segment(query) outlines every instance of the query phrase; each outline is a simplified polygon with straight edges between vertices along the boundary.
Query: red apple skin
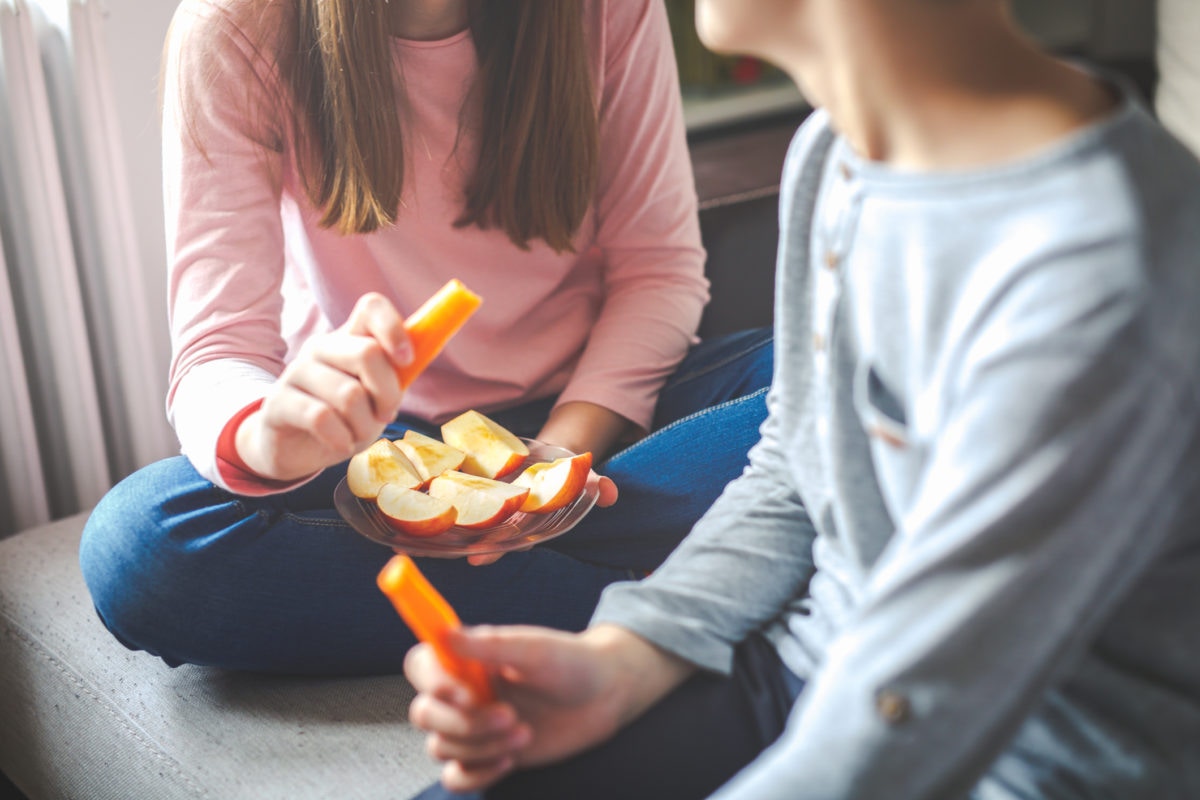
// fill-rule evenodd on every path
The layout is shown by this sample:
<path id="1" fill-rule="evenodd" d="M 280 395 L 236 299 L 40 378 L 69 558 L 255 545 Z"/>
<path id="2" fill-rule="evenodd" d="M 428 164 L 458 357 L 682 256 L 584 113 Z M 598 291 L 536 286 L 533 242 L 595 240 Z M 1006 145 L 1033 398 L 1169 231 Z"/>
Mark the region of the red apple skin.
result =
<path id="1" fill-rule="evenodd" d="M 529 455 L 528 448 L 518 437 L 481 413 L 471 410 L 441 425 L 442 437 L 445 443 L 466 453 L 466 459 L 460 469 L 466 473 L 492 479 L 502 477 L 518 469 Z"/>
<path id="2" fill-rule="evenodd" d="M 457 471 L 448 471 L 434 479 L 429 486 L 429 494 L 434 497 L 441 497 L 451 502 L 458 511 L 457 525 L 462 528 L 477 529 L 492 527 L 501 524 L 519 510 L 529 493 L 529 489 Z"/>
<path id="3" fill-rule="evenodd" d="M 395 445 L 405 454 L 417 469 L 423 481 L 422 488 L 426 488 L 431 480 L 444 472 L 451 470 L 459 470 L 466 458 L 465 453 L 438 440 L 409 429 L 402 439 L 393 441 Z"/>
<path id="4" fill-rule="evenodd" d="M 581 454 L 532 465 L 513 481 L 513 485 L 527 486 L 531 491 L 519 510 L 528 513 L 552 513 L 572 503 L 584 489 L 594 460 L 589 451 Z"/>
<path id="5" fill-rule="evenodd" d="M 452 504 L 398 484 L 387 484 L 380 491 L 377 504 L 383 518 L 388 525 L 400 532 L 413 537 L 432 537 L 444 532 L 454 526 L 457 518 L 457 510 Z"/>

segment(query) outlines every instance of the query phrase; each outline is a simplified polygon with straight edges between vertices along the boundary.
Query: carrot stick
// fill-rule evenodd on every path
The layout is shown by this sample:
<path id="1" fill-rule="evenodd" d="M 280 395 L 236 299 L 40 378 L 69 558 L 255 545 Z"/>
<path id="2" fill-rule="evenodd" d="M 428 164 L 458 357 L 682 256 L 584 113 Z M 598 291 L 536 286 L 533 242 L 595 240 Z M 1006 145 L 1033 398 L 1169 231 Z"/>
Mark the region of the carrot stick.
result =
<path id="1" fill-rule="evenodd" d="M 448 341 L 474 312 L 482 302 L 481 298 L 456 279 L 452 279 L 405 320 L 404 326 L 412 344 L 414 357 L 411 363 L 398 369 L 401 387 L 407 389 L 412 382 L 440 352 Z"/>
<path id="2" fill-rule="evenodd" d="M 428 581 L 409 556 L 400 554 L 391 558 L 377 577 L 377 584 L 418 638 L 432 646 L 440 662 L 446 670 L 470 687 L 476 699 L 482 703 L 490 702 L 494 697 L 486 670 L 480 662 L 463 658 L 450 651 L 445 642 L 445 634 L 450 630 L 461 627 L 461 622 L 452 608 Z"/>

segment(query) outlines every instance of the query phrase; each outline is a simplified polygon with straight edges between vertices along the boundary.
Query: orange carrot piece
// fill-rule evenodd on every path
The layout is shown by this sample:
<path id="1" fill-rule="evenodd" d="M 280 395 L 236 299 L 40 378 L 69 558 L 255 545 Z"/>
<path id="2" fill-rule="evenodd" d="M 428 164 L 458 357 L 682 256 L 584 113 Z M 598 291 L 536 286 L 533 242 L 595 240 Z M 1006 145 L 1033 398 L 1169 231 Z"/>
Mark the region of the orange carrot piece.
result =
<path id="1" fill-rule="evenodd" d="M 409 556 L 400 554 L 390 559 L 378 576 L 377 583 L 382 592 L 388 597 L 397 611 L 419 639 L 431 645 L 440 662 L 446 670 L 470 687 L 476 699 L 482 703 L 490 702 L 494 697 L 486 670 L 480 662 L 460 657 L 451 651 L 445 643 L 445 636 L 448 631 L 462 627 L 459 618 L 448 603 L 429 582 Z"/>
<path id="2" fill-rule="evenodd" d="M 413 362 L 398 369 L 401 387 L 407 389 L 412 382 L 441 351 L 450 338 L 454 335 L 481 304 L 482 299 L 458 280 L 453 278 L 404 321 L 404 326 L 409 336 L 413 350 Z"/>

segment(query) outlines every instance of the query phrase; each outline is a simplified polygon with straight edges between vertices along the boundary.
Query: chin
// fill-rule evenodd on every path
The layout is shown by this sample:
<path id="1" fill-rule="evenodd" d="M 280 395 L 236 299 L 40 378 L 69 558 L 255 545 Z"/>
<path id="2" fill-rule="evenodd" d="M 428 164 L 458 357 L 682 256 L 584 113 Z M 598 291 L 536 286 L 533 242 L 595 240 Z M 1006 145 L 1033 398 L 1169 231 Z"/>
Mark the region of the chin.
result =
<path id="1" fill-rule="evenodd" d="M 716 53 L 725 54 L 739 53 L 739 38 L 736 34 L 737 22 L 732 18 L 738 16 L 737 11 L 731 12 L 731 6 L 736 9 L 737 4 L 745 3 L 745 0 L 736 0 L 732 3 L 728 0 L 697 0 L 695 7 L 695 25 L 700 40 L 706 47 Z"/>

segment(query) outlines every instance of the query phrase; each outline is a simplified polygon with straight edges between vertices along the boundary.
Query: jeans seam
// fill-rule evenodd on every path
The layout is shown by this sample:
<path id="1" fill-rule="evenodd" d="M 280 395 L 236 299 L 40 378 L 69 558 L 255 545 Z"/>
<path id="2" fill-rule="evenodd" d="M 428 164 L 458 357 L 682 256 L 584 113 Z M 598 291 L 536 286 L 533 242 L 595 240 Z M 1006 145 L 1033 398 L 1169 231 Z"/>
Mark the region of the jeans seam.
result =
<path id="1" fill-rule="evenodd" d="M 340 518 L 335 520 L 331 519 L 314 518 L 301 515 L 295 512 L 285 511 L 282 515 L 288 519 L 306 525 L 324 527 L 334 529 L 350 529 L 351 527 L 345 520 Z"/>
<path id="2" fill-rule="evenodd" d="M 730 407 L 765 395 L 770 387 L 764 387 L 752 393 L 706 408 L 702 409 L 679 419 L 651 433 L 612 456 L 624 455 L 676 427 L 690 421 Z"/>
<path id="3" fill-rule="evenodd" d="M 718 361 L 706 365 L 699 369 L 690 372 L 670 382 L 672 388 L 708 374 L 742 358 L 746 355 L 767 346 L 773 343 L 772 337 L 768 336 L 752 346 L 739 350 Z"/>
<path id="4" fill-rule="evenodd" d="M 247 518 L 252 515 L 269 524 L 275 516 L 306 525 L 340 529 L 353 527 L 340 517 L 335 520 L 309 517 L 302 514 L 284 509 L 280 509 L 277 513 L 265 508 L 257 508 L 251 509 L 240 496 L 234 495 L 233 503 L 238 510 L 240 518 Z"/>

